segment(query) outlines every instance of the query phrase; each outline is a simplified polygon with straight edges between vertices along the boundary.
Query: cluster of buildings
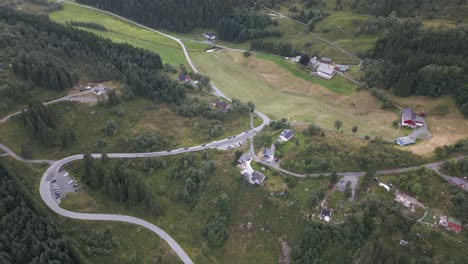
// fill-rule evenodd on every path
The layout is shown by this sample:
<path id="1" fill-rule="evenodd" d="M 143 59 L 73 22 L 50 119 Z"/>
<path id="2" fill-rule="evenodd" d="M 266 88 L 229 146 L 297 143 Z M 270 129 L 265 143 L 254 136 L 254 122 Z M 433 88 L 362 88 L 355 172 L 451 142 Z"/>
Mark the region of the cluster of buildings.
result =
<path id="1" fill-rule="evenodd" d="M 257 171 L 253 170 L 251 166 L 250 165 L 252 158 L 243 156 L 238 161 L 242 169 L 241 174 L 244 178 L 246 180 L 251 184 L 256 185 L 261 185 L 265 179 L 266 177 L 265 175 Z"/>
<path id="2" fill-rule="evenodd" d="M 344 72 L 348 70 L 349 70 L 349 65 L 335 64 L 333 64 L 331 59 L 329 58 L 323 57 L 319 59 L 316 58 L 318 57 L 312 57 L 309 61 L 308 66 L 312 70 L 314 74 L 318 76 L 328 80 L 333 78 L 337 71 L 338 72 Z M 300 61 L 301 56 L 297 56 L 295 59 L 296 63 Z"/>

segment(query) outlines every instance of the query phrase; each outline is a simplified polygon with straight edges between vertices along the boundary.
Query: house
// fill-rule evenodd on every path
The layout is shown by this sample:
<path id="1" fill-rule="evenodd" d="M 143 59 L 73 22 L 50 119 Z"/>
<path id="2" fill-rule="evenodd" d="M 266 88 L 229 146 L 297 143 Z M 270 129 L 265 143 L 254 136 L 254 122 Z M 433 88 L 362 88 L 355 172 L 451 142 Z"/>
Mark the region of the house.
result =
<path id="1" fill-rule="evenodd" d="M 335 69 L 331 66 L 327 64 L 321 63 L 317 70 L 317 75 L 323 78 L 328 79 L 332 79 L 335 74 Z"/>
<path id="2" fill-rule="evenodd" d="M 177 80 L 181 82 L 189 82 L 191 79 L 189 75 L 182 73 L 178 76 Z"/>
<path id="3" fill-rule="evenodd" d="M 448 223 L 447 216 L 443 215 L 440 215 L 439 219 L 439 223 L 441 226 L 446 227 L 448 226 Z"/>
<path id="4" fill-rule="evenodd" d="M 247 169 L 245 169 L 241 171 L 241 175 L 250 183 L 255 185 L 259 185 L 262 184 L 266 177 L 266 176 L 259 172 L 255 171 L 251 171 Z"/>
<path id="5" fill-rule="evenodd" d="M 398 138 L 396 142 L 397 142 L 397 144 L 401 146 L 405 146 L 408 145 L 413 144 L 415 143 L 415 139 L 411 137 L 400 137 L 402 138 Z"/>
<path id="6" fill-rule="evenodd" d="M 406 108 L 402 110 L 401 114 L 402 118 L 401 125 L 403 126 L 407 126 L 413 128 L 420 127 L 424 125 L 424 123 L 422 119 L 417 116 L 416 115 L 410 108 Z"/>
<path id="7" fill-rule="evenodd" d="M 220 110 L 225 111 L 229 110 L 230 109 L 230 105 L 227 103 L 219 99 L 215 99 L 212 104 L 213 106 L 214 107 Z"/>
<path id="8" fill-rule="evenodd" d="M 254 184 L 258 185 L 262 184 L 266 177 L 266 176 L 259 172 L 255 171 L 254 171 L 251 176 L 251 180 L 255 183 Z"/>
<path id="9" fill-rule="evenodd" d="M 267 148 L 263 148 L 263 149 L 262 153 L 264 158 L 270 158 L 272 156 L 271 149 Z"/>
<path id="10" fill-rule="evenodd" d="M 325 63 L 329 64 L 333 61 L 329 58 L 323 57 L 319 60 L 324 63 Z"/>
<path id="11" fill-rule="evenodd" d="M 325 221 L 328 222 L 331 220 L 332 212 L 331 210 L 327 209 L 321 209 L 320 215 L 320 219 Z"/>
<path id="12" fill-rule="evenodd" d="M 290 140 L 290 139 L 294 137 L 295 133 L 290 129 L 286 129 L 284 130 L 283 130 L 279 137 L 278 141 L 282 142 L 286 142 Z"/>
<path id="13" fill-rule="evenodd" d="M 462 229 L 462 225 L 461 221 L 452 217 L 449 217 L 448 220 L 448 228 L 457 233 L 460 233 Z"/>
<path id="14" fill-rule="evenodd" d="M 205 38 L 207 41 L 212 42 L 216 40 L 216 38 L 215 34 L 207 32 L 206 33 L 202 33 L 201 36 Z"/>

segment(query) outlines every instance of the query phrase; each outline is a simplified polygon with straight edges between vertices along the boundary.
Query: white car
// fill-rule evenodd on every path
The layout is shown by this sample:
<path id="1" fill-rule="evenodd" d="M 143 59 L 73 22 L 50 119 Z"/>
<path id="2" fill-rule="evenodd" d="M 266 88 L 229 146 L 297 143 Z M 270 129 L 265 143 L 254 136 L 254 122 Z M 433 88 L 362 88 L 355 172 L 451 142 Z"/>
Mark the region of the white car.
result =
<path id="1" fill-rule="evenodd" d="M 67 183 L 70 184 L 71 184 L 75 181 L 73 180 L 72 180 Z"/>
<path id="2" fill-rule="evenodd" d="M 67 171 L 64 175 L 64 177 L 70 176 L 69 175 L 69 173 Z"/>

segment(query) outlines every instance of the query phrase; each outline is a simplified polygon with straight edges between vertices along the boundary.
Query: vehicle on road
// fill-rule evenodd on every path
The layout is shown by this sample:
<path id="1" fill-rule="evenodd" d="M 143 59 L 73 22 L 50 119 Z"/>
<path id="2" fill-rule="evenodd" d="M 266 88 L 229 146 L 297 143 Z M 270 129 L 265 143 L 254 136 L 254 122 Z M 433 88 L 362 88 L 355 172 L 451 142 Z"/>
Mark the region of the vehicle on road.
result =
<path id="1" fill-rule="evenodd" d="M 205 144 L 200 145 L 203 147 L 207 145 Z"/>
<path id="2" fill-rule="evenodd" d="M 167 150 L 167 152 L 171 152 L 173 150 Z"/>
<path id="3" fill-rule="evenodd" d="M 69 173 L 67 172 L 62 176 L 66 177 L 69 176 Z"/>

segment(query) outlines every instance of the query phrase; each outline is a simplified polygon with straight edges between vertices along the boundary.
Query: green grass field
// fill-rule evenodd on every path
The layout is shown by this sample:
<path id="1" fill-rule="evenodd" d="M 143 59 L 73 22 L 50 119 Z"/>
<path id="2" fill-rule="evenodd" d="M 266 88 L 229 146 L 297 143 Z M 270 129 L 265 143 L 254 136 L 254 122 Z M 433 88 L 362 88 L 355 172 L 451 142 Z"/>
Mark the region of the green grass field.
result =
<path id="1" fill-rule="evenodd" d="M 334 130 L 334 120 L 343 120 L 344 125 L 343 129 L 344 133 L 350 133 L 352 126 L 357 125 L 359 128 L 358 135 L 382 136 L 386 138 L 393 138 L 395 134 L 395 129 L 391 127 L 391 122 L 396 118 L 395 114 L 380 109 L 380 103 L 367 92 L 353 92 L 353 85 L 337 76 L 329 82 L 308 76 L 294 65 L 283 64 L 282 60 L 275 57 L 270 57 L 266 60 L 261 58 L 266 55 L 252 56 L 246 59 L 239 53 L 223 51 L 219 53 L 205 53 L 197 55 L 192 58 L 197 67 L 203 72 L 208 74 L 213 82 L 229 97 L 235 97 L 245 101 L 254 101 L 257 109 L 275 119 L 286 117 L 290 118 L 291 123 L 295 120 L 302 122 L 314 122 L 323 127 Z M 350 96 L 329 91 L 331 90 L 342 91 Z M 329 90 L 322 86 L 333 88 Z M 284 68 L 277 65 L 282 63 Z"/>
<path id="2" fill-rule="evenodd" d="M 158 53 L 161 57 L 164 63 L 176 65 L 183 64 L 187 64 L 183 53 L 180 46 L 174 41 L 161 35 L 148 30 L 129 23 L 108 14 L 78 6 L 64 2 L 62 10 L 51 13 L 49 16 L 53 21 L 64 24 L 68 21 L 75 21 L 94 22 L 105 26 L 109 31 L 106 32 L 84 28 L 80 28 L 94 33 L 100 36 L 110 39 L 115 42 L 124 42 Z M 206 45 L 197 43 L 192 43 L 187 48 L 194 52 L 204 50 Z"/>
<path id="3" fill-rule="evenodd" d="M 323 20 L 316 24 L 314 31 L 321 36 L 326 39 L 334 42 L 345 49 L 353 52 L 362 51 L 366 51 L 373 48 L 377 39 L 379 34 L 372 35 L 362 34 L 355 38 L 353 35 L 361 24 L 362 25 L 370 16 L 357 14 L 349 12 L 337 11 L 330 11 L 328 16 Z"/>

